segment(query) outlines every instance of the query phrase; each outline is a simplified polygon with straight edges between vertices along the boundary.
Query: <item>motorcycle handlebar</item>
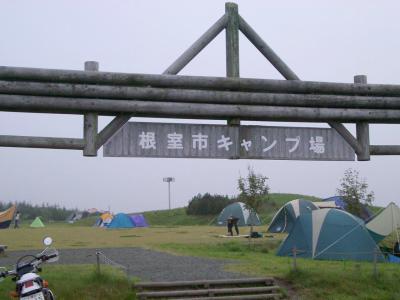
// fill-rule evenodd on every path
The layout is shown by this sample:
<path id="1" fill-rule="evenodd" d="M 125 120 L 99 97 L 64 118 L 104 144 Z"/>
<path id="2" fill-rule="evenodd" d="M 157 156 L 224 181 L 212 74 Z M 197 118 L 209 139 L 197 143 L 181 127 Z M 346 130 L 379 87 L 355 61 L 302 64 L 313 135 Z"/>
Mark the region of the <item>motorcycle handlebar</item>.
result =
<path id="1" fill-rule="evenodd" d="M 0 277 L 4 277 L 5 279 L 5 277 L 10 275 L 14 275 L 16 274 L 15 270 L 11 270 L 13 271 L 6 271 L 0 272 Z"/>
<path id="2" fill-rule="evenodd" d="M 54 254 L 52 255 L 48 255 L 50 256 L 44 255 L 44 260 L 47 260 L 58 257 L 58 254 Z"/>

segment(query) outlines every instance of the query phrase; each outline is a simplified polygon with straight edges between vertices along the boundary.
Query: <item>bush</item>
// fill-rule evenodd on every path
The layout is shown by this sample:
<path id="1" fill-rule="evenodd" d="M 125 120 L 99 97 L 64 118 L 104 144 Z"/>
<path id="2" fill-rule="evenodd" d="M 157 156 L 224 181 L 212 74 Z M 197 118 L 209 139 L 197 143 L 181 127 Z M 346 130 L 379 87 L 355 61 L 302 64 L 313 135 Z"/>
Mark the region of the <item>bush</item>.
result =
<path id="1" fill-rule="evenodd" d="M 223 208 L 228 205 L 235 202 L 227 196 L 217 195 L 212 195 L 207 193 L 203 195 L 199 194 L 193 197 L 190 201 L 186 211 L 188 215 L 212 215 L 220 213 Z"/>

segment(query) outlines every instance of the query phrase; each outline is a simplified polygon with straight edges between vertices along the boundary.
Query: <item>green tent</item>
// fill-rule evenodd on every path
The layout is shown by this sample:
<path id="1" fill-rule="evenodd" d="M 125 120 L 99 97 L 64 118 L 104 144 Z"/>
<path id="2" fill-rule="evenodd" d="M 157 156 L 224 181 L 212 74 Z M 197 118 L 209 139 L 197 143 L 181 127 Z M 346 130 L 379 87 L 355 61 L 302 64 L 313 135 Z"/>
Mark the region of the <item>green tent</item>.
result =
<path id="1" fill-rule="evenodd" d="M 300 257 L 324 260 L 357 260 L 372 261 L 376 259 L 383 262 L 384 258 L 379 248 L 368 232 L 363 221 L 347 212 L 336 209 L 319 209 L 314 210 L 307 214 L 300 215 L 297 219 L 291 231 L 280 247 L 277 254 L 279 256 L 292 256 L 295 248 L 296 250 L 296 255 Z"/>
<path id="2" fill-rule="evenodd" d="M 261 223 L 259 217 L 256 212 L 248 210 L 245 206 L 245 204 L 241 202 L 235 202 L 225 207 L 220 214 L 217 220 L 217 225 L 221 226 L 226 225 L 226 222 L 229 217 L 232 216 L 239 218 L 238 225 L 239 226 L 253 225 L 257 226 L 261 225 Z"/>
<path id="3" fill-rule="evenodd" d="M 40 218 L 41 217 L 36 217 L 32 223 L 31 223 L 30 227 L 34 228 L 38 228 L 45 227 L 43 223 Z"/>

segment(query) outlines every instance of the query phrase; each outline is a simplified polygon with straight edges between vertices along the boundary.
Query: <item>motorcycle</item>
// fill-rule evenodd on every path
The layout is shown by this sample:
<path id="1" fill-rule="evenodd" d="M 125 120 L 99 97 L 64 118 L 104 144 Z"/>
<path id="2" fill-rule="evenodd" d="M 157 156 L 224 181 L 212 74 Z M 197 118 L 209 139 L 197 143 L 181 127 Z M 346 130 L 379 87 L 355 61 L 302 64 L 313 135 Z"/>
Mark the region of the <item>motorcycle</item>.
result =
<path id="1" fill-rule="evenodd" d="M 52 243 L 52 237 L 47 237 L 42 241 L 46 247 L 42 252 L 36 255 L 24 255 L 18 259 L 14 269 L 8 270 L 5 268 L 1 268 L 0 275 L 0 281 L 9 276 L 13 277 L 12 280 L 16 282 L 16 290 L 10 293 L 13 298 L 17 298 L 21 300 L 54 300 L 55 298 L 54 294 L 48 287 L 48 282 L 40 277 L 37 273 L 41 272 L 41 268 L 40 265 L 45 262 L 49 263 L 57 261 L 59 257 L 58 251 L 55 249 L 49 248 Z"/>

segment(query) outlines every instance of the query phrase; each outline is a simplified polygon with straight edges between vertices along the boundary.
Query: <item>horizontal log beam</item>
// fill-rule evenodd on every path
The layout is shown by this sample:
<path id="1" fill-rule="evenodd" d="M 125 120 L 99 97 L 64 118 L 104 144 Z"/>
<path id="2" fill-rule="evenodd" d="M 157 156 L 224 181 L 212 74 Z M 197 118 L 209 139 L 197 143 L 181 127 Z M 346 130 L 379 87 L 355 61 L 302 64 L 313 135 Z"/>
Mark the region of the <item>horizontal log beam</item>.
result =
<path id="1" fill-rule="evenodd" d="M 21 136 L 0 135 L 0 147 L 11 147 L 34 148 L 64 149 L 77 150 L 83 150 L 85 144 L 83 139 L 75 138 L 65 138 L 43 137 Z"/>
<path id="2" fill-rule="evenodd" d="M 207 289 L 185 290 L 166 291 L 148 292 L 140 292 L 136 294 L 140 298 L 142 297 L 155 298 L 182 297 L 187 296 L 192 296 L 215 295 L 225 295 L 229 294 L 233 295 L 244 294 L 252 294 L 278 291 L 281 288 L 278 286 L 269 286 L 265 287 L 255 287 L 233 288 L 223 288 Z"/>
<path id="3" fill-rule="evenodd" d="M 49 97 L 18 95 L 6 95 L 2 94 L 0 97 L 0 110 L 6 111 L 25 112 L 57 113 L 82 114 L 88 112 L 96 112 L 102 115 L 114 115 L 120 113 L 151 117 L 215 119 L 240 118 L 244 120 L 275 121 L 304 122 L 322 122 L 333 121 L 346 122 L 367 121 L 371 123 L 396 123 L 400 122 L 400 110 L 358 109 L 320 108 L 273 106 L 241 105 L 206 104 L 161 102 L 147 101 L 100 99 L 80 99 L 60 97 Z"/>
<path id="4" fill-rule="evenodd" d="M 142 289 L 147 288 L 165 288 L 195 286 L 205 286 L 203 285 L 210 286 L 227 285 L 250 284 L 262 284 L 271 285 L 274 281 L 273 277 L 258 277 L 256 278 L 250 278 L 228 279 L 204 280 L 179 281 L 157 282 L 138 282 L 133 285 L 135 289 L 136 288 Z"/>
<path id="5" fill-rule="evenodd" d="M 259 294 L 247 295 L 231 296 L 233 295 L 225 296 L 218 296 L 214 297 L 210 296 L 202 297 L 197 297 L 194 299 L 199 300 L 266 300 L 270 299 L 277 300 L 282 299 L 282 295 L 283 294 L 278 291 L 273 293 Z M 168 300 L 193 300 L 193 298 L 171 298 Z"/>
<path id="6" fill-rule="evenodd" d="M 371 145 L 370 148 L 370 155 L 400 155 L 400 146 L 398 145 Z"/>
<path id="7" fill-rule="evenodd" d="M 0 94 L 11 94 L 35 96 L 48 96 L 82 98 L 143 100 L 183 102 L 227 104 L 263 105 L 280 106 L 317 107 L 383 109 L 400 109 L 400 97 L 357 96 L 339 95 L 288 94 L 274 93 L 249 92 L 229 91 L 216 91 L 185 89 L 142 87 L 72 84 L 28 82 L 18 81 L 0 81 Z"/>
<path id="8" fill-rule="evenodd" d="M 45 82 L 87 84 L 96 84 L 117 85 L 140 86 L 204 89 L 221 90 L 256 91 L 274 92 L 281 93 L 307 93 L 353 95 L 388 96 L 400 96 L 400 85 L 368 84 L 340 83 L 323 82 L 292 80 L 277 80 L 265 79 L 237 78 L 194 76 L 170 75 L 117 73 L 109 72 L 91 72 L 68 70 L 10 67 L 0 66 L 0 80 L 36 81 Z"/>

